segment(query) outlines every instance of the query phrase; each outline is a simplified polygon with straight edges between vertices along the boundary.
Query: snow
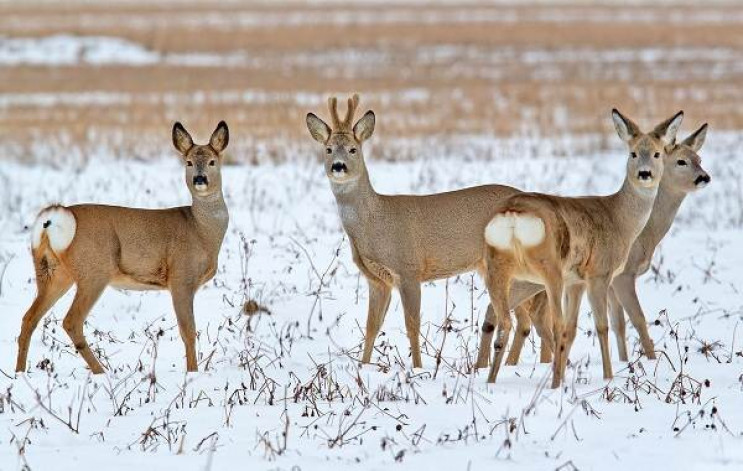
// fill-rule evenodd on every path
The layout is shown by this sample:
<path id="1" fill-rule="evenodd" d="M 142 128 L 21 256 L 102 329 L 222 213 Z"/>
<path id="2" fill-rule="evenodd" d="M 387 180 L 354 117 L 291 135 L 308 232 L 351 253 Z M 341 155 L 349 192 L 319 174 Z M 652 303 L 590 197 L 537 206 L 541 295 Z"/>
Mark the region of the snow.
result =
<path id="1" fill-rule="evenodd" d="M 656 362 L 639 357 L 637 335 L 630 327 L 631 367 L 614 360 L 615 380 L 602 380 L 600 355 L 585 302 L 564 390 L 543 389 L 550 367 L 538 363 L 538 343 L 527 342 L 519 367 L 502 367 L 497 385 L 485 384 L 486 371 L 470 372 L 488 299 L 478 277 L 467 275 L 424 285 L 422 304 L 424 368 L 412 371 L 399 297 L 394 296 L 373 357 L 375 365 L 358 366 L 368 291 L 354 264 L 321 163 L 305 153 L 286 163 L 225 167 L 223 179 L 231 220 L 215 278 L 199 291 L 196 300 L 200 373 L 185 375 L 184 350 L 167 293 L 106 291 L 87 320 L 86 336 L 109 369 L 105 375 L 91 378 L 60 325 L 73 293 L 68 293 L 43 320 L 32 339 L 28 374 L 13 374 L 19 323 L 35 292 L 29 246 L 32 221 L 40 208 L 51 203 L 97 202 L 154 208 L 182 204 L 189 200 L 180 164 L 174 156 L 144 163 L 93 156 L 82 168 L 2 163 L 0 208 L 0 352 L 0 469 L 125 469 L 272 469 L 276 470 L 387 469 L 399 462 L 407 469 L 556 469 L 740 469 L 743 464 L 743 342 L 738 328 L 743 316 L 741 229 L 743 218 L 741 175 L 736 163 L 741 141 L 712 132 L 701 154 L 713 183 L 686 200 L 676 224 L 656 255 L 653 271 L 637 284 L 656 346 L 665 351 Z M 565 194 L 606 193 L 620 186 L 625 157 L 617 139 L 616 148 L 605 155 L 472 158 L 453 153 L 412 162 L 367 161 L 377 191 L 424 193 L 498 181 L 527 189 Z M 240 309 L 249 298 L 270 310 L 247 316 Z M 437 368 L 436 351 L 442 349 L 442 361 Z"/>

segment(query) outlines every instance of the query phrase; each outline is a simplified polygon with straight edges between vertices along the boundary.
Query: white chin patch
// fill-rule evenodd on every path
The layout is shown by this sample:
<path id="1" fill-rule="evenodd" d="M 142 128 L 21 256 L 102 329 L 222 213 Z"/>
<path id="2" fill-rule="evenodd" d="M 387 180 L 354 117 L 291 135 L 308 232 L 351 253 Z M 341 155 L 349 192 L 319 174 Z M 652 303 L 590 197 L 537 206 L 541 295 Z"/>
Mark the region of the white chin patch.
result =
<path id="1" fill-rule="evenodd" d="M 38 248 L 41 244 L 43 236 L 46 233 L 51 249 L 55 252 L 61 252 L 68 248 L 75 236 L 77 223 L 74 214 L 68 209 L 61 206 L 54 206 L 42 210 L 37 217 L 33 227 L 32 240 L 32 245 L 34 249 Z"/>
<path id="2" fill-rule="evenodd" d="M 202 184 L 196 184 L 198 185 L 194 185 L 194 189 L 200 192 L 202 192 L 207 191 L 208 187 L 208 185 Z"/>

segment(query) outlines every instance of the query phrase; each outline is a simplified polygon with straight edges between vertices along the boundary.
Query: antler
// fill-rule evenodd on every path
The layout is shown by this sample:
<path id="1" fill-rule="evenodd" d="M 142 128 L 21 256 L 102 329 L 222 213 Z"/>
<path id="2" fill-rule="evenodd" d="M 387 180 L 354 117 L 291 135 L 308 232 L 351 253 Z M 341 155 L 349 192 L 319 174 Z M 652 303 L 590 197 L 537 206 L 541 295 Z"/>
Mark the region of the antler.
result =
<path id="1" fill-rule="evenodd" d="M 340 120 L 337 107 L 337 97 L 330 97 L 328 101 L 328 106 L 330 113 L 334 132 L 342 132 L 351 130 L 354 116 L 359 104 L 359 95 L 355 93 L 352 97 L 348 98 L 348 104 L 346 114 L 343 121 Z"/>

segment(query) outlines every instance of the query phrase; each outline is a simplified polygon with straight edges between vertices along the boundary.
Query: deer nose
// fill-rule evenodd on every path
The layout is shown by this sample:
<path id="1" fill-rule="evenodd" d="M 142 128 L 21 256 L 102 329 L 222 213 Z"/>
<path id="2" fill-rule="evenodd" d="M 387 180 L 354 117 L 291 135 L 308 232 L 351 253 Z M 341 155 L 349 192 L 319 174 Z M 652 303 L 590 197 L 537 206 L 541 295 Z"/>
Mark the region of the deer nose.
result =
<path id="1" fill-rule="evenodd" d="M 638 177 L 640 180 L 647 181 L 652 179 L 652 172 L 648 170 L 642 170 L 638 172 Z"/>
<path id="2" fill-rule="evenodd" d="M 331 171 L 334 173 L 347 172 L 347 167 L 344 163 L 340 162 L 334 162 L 331 166 Z"/>
<path id="3" fill-rule="evenodd" d="M 700 176 L 696 178 L 695 182 L 694 182 L 696 186 L 703 186 L 707 184 L 711 181 L 711 177 L 709 175 L 705 174 Z"/>
<path id="4" fill-rule="evenodd" d="M 195 186 L 202 185 L 208 185 L 208 180 L 206 176 L 204 175 L 197 175 L 193 177 L 193 183 Z"/>

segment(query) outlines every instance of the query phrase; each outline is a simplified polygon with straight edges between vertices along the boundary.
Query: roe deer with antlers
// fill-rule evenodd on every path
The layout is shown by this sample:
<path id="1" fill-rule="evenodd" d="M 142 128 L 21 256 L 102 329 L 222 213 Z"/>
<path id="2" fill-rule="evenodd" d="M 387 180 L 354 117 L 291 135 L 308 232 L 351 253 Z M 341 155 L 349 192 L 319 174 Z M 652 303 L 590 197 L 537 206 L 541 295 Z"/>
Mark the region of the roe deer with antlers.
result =
<path id="1" fill-rule="evenodd" d="M 33 227 L 32 251 L 38 294 L 24 317 L 18 342 L 17 372 L 25 371 L 30 338 L 43 315 L 75 284 L 77 289 L 73 302 L 63 321 L 63 327 L 93 373 L 102 373 L 103 369 L 83 335 L 84 322 L 93 306 L 107 286 L 135 290 L 168 289 L 171 294 L 181 336 L 185 345 L 187 371 L 198 371 L 195 344 L 196 331 L 193 309 L 194 295 L 199 287 L 215 275 L 219 251 L 228 225 L 228 211 L 223 197 L 221 179 L 221 154 L 228 144 L 229 136 L 227 124 L 221 121 L 207 145 L 196 145 L 181 123 L 174 124 L 172 135 L 174 145 L 182 156 L 185 169 L 186 183 L 192 196 L 192 206 L 154 210 L 87 204 L 74 206 L 51 206 L 41 211 Z"/>
<path id="2" fill-rule="evenodd" d="M 498 329 L 488 381 L 494 383 L 501 364 L 511 327 L 508 298 L 512 280 L 525 280 L 544 285 L 547 293 L 551 325 L 553 333 L 553 389 L 561 384 L 570 341 L 565 327 L 561 305 L 564 291 L 571 302 L 579 301 L 584 289 L 587 289 L 601 348 L 604 378 L 612 378 L 608 347 L 607 297 L 612 278 L 622 270 L 632 245 L 646 224 L 656 197 L 664 166 L 665 147 L 673 142 L 683 116 L 682 111 L 659 125 L 650 133 L 644 133 L 630 120 L 613 109 L 612 117 L 619 136 L 629 147 L 625 181 L 619 191 L 609 196 L 577 197 L 561 197 L 536 193 L 517 194 L 499 203 L 494 216 L 485 229 L 485 238 L 488 245 L 486 281 Z M 574 308 L 568 303 L 567 309 L 570 313 Z"/>
<path id="3" fill-rule="evenodd" d="M 668 232 L 682 203 L 688 194 L 706 186 L 711 180 L 709 175 L 702 167 L 698 153 L 704 143 L 708 125 L 704 124 L 680 143 L 676 143 L 667 147 L 663 174 L 654 205 L 646 225 L 633 244 L 623 270 L 613 278 L 609 296 L 610 324 L 617 341 L 619 361 L 628 361 L 625 331 L 625 309 L 638 333 L 644 354 L 650 359 L 655 359 L 654 345 L 648 333 L 647 324 L 636 291 L 636 279 L 649 270 L 655 249 Z M 529 333 L 532 320 L 537 328 L 538 335 L 542 336 L 541 324 L 546 306 L 547 295 L 543 292 L 532 298 L 529 308 L 516 311 L 517 325 L 513 344 L 506 361 L 507 364 L 517 365 L 524 339 Z M 579 311 L 567 312 L 567 330 L 576 331 Z M 545 348 L 547 343 L 543 341 L 541 358 L 544 363 L 546 357 Z M 575 337 L 574 332 L 567 337 Z"/>
<path id="4" fill-rule="evenodd" d="M 358 102 L 358 94 L 348 99 L 348 108 L 343 121 L 338 115 L 336 98 L 328 99 L 333 128 L 312 113 L 307 114 L 306 123 L 312 137 L 325 147 L 325 170 L 337 203 L 342 225 L 349 237 L 353 259 L 369 284 L 369 304 L 362 363 L 370 363 L 375 341 L 388 308 L 393 287 L 398 288 L 401 298 L 414 367 L 422 367 L 420 347 L 420 283 L 474 270 L 483 273 L 485 249 L 484 228 L 492 216 L 495 204 L 519 191 L 508 186 L 490 185 L 424 196 L 378 194 L 372 186 L 362 152 L 362 144 L 373 135 L 376 115 L 369 110 L 353 125 L 353 121 Z"/>

